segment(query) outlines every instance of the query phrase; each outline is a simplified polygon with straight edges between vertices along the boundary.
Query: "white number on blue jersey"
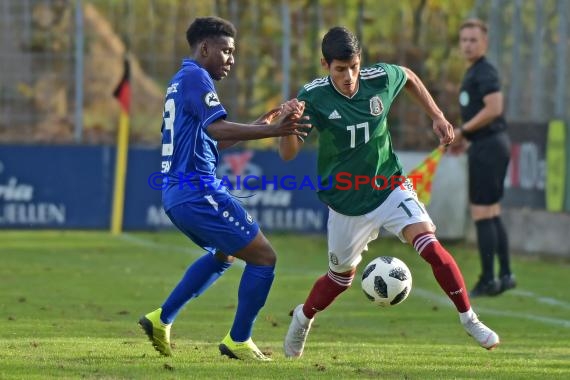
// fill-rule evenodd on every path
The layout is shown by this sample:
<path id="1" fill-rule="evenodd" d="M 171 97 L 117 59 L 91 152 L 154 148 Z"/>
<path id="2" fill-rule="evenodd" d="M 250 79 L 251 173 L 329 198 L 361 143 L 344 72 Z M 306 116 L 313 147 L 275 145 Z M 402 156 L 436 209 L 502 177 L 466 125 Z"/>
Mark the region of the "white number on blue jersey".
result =
<path id="1" fill-rule="evenodd" d="M 174 131 L 175 109 L 175 101 L 172 99 L 168 99 L 165 103 L 163 115 L 164 128 L 163 132 L 162 157 L 171 157 L 173 153 L 174 147 Z M 166 173 L 169 172 L 171 164 L 171 159 L 164 160 L 163 158 L 162 165 L 162 173 Z M 166 143 L 163 141 L 170 141 Z"/>

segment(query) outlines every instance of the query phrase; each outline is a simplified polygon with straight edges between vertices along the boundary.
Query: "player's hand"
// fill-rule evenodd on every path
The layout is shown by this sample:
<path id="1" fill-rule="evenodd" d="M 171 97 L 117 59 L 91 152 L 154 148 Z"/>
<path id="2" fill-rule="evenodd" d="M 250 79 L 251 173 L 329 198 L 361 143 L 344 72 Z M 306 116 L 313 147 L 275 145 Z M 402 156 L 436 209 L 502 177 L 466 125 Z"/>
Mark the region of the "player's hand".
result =
<path id="1" fill-rule="evenodd" d="M 439 139 L 441 145 L 447 146 L 453 142 L 455 134 L 454 135 L 454 130 L 453 126 L 449 123 L 445 117 L 441 117 L 433 120 L 432 129 Z"/>
<path id="2" fill-rule="evenodd" d="M 266 125 L 270 124 L 280 116 L 284 117 L 290 114 L 299 114 L 299 118 L 301 116 L 304 110 L 304 102 L 300 102 L 296 99 L 291 99 L 267 112 L 254 121 L 253 124 Z"/>
<path id="3" fill-rule="evenodd" d="M 282 105 L 279 106 L 274 108 L 262 115 L 257 119 L 252 123 L 254 124 L 263 125 L 267 125 L 269 124 L 277 117 L 282 113 Z"/>
<path id="4" fill-rule="evenodd" d="M 284 136 L 295 135 L 303 137 L 307 136 L 307 130 L 313 126 L 307 122 L 309 120 L 308 116 L 302 116 L 304 111 L 305 103 L 296 99 L 292 99 L 282 104 L 282 112 L 275 121 L 275 126 L 280 136 Z"/>
<path id="5" fill-rule="evenodd" d="M 305 103 L 294 98 L 287 101 L 281 105 L 281 116 L 284 118 L 289 117 L 295 119 L 300 119 L 303 114 L 305 106 Z"/>

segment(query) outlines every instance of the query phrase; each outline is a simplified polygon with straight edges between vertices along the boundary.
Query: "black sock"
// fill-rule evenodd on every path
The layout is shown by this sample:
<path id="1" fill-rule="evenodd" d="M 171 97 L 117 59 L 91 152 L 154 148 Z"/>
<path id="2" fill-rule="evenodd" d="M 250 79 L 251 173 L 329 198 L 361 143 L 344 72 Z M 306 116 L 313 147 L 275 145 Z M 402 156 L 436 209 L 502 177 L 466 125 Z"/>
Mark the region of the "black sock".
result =
<path id="1" fill-rule="evenodd" d="M 493 220 L 497 234 L 497 253 L 499 261 L 500 267 L 500 276 L 509 275 L 511 274 L 509 252 L 509 242 L 507 233 L 500 216 L 496 216 Z"/>
<path id="2" fill-rule="evenodd" d="M 477 234 L 477 238 L 481 262 L 482 271 L 481 276 L 481 281 L 491 281 L 494 277 L 494 253 L 497 246 L 497 231 L 493 219 L 483 219 L 475 222 Z"/>

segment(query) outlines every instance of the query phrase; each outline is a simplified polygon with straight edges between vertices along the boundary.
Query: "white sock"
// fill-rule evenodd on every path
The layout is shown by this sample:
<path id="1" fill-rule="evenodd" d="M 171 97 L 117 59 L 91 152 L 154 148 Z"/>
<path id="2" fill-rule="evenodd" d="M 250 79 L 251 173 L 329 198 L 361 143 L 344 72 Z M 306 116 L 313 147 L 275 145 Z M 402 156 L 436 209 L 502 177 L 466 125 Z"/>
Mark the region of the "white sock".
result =
<path id="1" fill-rule="evenodd" d="M 311 320 L 305 316 L 302 307 L 299 309 L 299 313 L 297 313 L 297 317 L 300 322 L 305 326 L 308 326 Z"/>
<path id="2" fill-rule="evenodd" d="M 477 316 L 471 307 L 468 311 L 461 313 L 459 313 L 461 323 L 464 324 L 473 319 L 474 317 L 477 318 Z"/>

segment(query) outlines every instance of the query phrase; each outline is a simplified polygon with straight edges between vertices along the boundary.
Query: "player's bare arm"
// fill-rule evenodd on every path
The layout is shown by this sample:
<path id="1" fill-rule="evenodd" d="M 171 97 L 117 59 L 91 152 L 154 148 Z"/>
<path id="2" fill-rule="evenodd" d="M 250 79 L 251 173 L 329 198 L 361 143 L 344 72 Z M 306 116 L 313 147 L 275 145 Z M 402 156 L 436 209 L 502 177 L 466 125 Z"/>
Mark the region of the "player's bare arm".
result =
<path id="1" fill-rule="evenodd" d="M 216 140 L 220 141 L 227 140 L 251 140 L 274 137 L 295 135 L 293 136 L 305 136 L 308 134 L 300 128 L 311 128 L 311 124 L 306 124 L 307 118 L 299 118 L 298 113 L 292 113 L 280 119 L 278 122 L 266 125 L 252 124 L 245 124 L 230 122 L 223 119 L 219 119 L 212 123 L 207 127 L 207 131 L 210 136 Z"/>
<path id="2" fill-rule="evenodd" d="M 283 160 L 288 161 L 294 159 L 299 151 L 302 147 L 304 141 L 302 137 L 298 136 L 284 136 L 279 138 L 279 152 L 280 156 Z M 296 107 L 296 111 L 300 112 L 304 111 L 305 102 L 297 102 L 298 104 L 293 103 L 289 104 L 286 104 L 286 107 Z M 288 108 L 284 108 L 288 111 L 291 109 Z"/>
<path id="3" fill-rule="evenodd" d="M 252 124 L 257 125 L 267 125 L 269 124 L 282 113 L 283 109 L 283 105 L 279 105 L 279 106 L 274 108 L 257 118 Z"/>
<path id="4" fill-rule="evenodd" d="M 433 121 L 432 126 L 434 132 L 438 137 L 441 145 L 448 145 L 454 140 L 454 131 L 453 126 L 449 123 L 429 92 L 421 80 L 413 71 L 405 67 L 401 67 L 405 72 L 407 77 L 407 81 L 405 85 L 406 92 L 419 104 Z"/>
<path id="5" fill-rule="evenodd" d="M 277 118 L 280 116 L 290 115 L 291 117 L 295 117 L 300 118 L 304 110 L 304 102 L 300 102 L 296 97 L 285 102 L 274 108 L 262 115 L 251 124 L 259 124 L 266 125 L 270 124 L 275 121 L 277 122 Z"/>
<path id="6" fill-rule="evenodd" d="M 279 154 L 281 158 L 285 161 L 289 161 L 295 158 L 298 153 L 301 149 L 304 143 L 303 139 L 296 136 L 285 136 L 279 138 Z"/>
<path id="7" fill-rule="evenodd" d="M 268 125 L 275 121 L 276 123 L 278 117 L 284 115 L 289 115 L 293 118 L 297 117 L 298 119 L 302 115 L 304 108 L 304 103 L 299 101 L 295 98 L 289 100 L 270 110 L 256 119 L 251 125 Z M 242 141 L 235 139 L 233 140 L 223 140 L 218 143 L 218 150 L 226 149 Z"/>
<path id="8" fill-rule="evenodd" d="M 284 103 L 280 107 L 280 112 L 274 115 L 274 119 L 269 122 L 277 123 L 281 122 L 286 119 L 291 119 L 298 120 L 302 117 L 304 110 L 305 104 L 297 99 L 293 98 Z M 308 121 L 308 118 L 303 119 Z"/>
<path id="9" fill-rule="evenodd" d="M 271 123 L 282 111 L 283 105 L 274 108 L 262 115 L 254 121 L 253 120 L 252 125 L 267 125 Z M 233 146 L 242 141 L 236 139 L 234 140 L 223 140 L 218 143 L 218 150 L 223 150 Z"/>

